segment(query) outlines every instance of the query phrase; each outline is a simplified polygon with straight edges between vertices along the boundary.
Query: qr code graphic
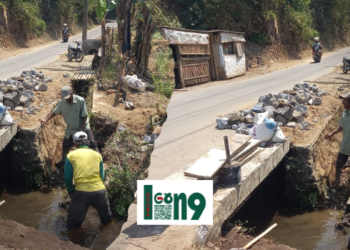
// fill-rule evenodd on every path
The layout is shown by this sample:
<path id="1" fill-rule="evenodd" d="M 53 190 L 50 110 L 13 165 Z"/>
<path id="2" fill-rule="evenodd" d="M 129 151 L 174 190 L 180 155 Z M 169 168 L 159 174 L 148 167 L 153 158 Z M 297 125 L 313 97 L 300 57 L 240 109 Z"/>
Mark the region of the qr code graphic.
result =
<path id="1" fill-rule="evenodd" d="M 155 210 L 154 212 L 155 216 L 155 220 L 171 220 L 172 216 L 172 205 L 156 205 L 154 206 Z"/>

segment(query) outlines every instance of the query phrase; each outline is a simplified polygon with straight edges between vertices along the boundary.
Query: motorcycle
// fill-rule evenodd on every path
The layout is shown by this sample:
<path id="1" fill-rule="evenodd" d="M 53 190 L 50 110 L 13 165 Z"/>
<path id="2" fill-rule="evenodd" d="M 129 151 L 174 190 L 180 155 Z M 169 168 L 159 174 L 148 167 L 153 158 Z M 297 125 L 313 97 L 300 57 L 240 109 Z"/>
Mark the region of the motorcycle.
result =
<path id="1" fill-rule="evenodd" d="M 343 69 L 343 73 L 346 74 L 347 74 L 348 71 L 350 71 L 350 57 L 344 56 L 343 59 L 343 66 L 341 68 Z"/>
<path id="2" fill-rule="evenodd" d="M 84 53 L 82 47 L 82 42 L 72 41 L 76 43 L 76 47 L 75 47 L 71 45 L 68 46 L 68 51 L 67 58 L 68 56 L 68 61 L 72 61 L 72 59 L 74 59 L 78 62 L 80 62 L 82 61 L 84 57 Z"/>
<path id="3" fill-rule="evenodd" d="M 69 34 L 62 34 L 62 38 L 63 42 L 68 42 L 69 36 Z"/>
<path id="4" fill-rule="evenodd" d="M 321 51 L 317 52 L 314 52 L 313 59 L 315 63 L 319 63 L 321 61 L 321 57 L 320 53 Z"/>

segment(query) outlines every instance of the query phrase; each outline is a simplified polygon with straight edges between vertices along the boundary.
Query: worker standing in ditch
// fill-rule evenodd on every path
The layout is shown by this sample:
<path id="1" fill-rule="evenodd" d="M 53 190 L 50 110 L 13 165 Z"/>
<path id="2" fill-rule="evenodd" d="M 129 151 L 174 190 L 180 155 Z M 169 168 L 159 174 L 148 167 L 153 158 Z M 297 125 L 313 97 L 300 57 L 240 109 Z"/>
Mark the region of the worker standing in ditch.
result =
<path id="1" fill-rule="evenodd" d="M 103 224 L 108 224 L 112 222 L 112 218 L 106 191 L 103 181 L 104 179 L 104 169 L 102 157 L 99 153 L 93 150 L 88 147 L 89 143 L 87 134 L 84 132 L 77 132 L 73 137 L 74 143 L 78 148 L 67 155 L 64 167 L 64 180 L 69 194 L 71 198 L 71 202 L 68 209 L 67 226 L 68 230 L 75 230 L 80 228 L 85 219 L 89 206 L 94 207 L 98 212 L 100 219 Z"/>
<path id="2" fill-rule="evenodd" d="M 67 155 L 69 151 L 74 144 L 73 141 L 73 137 L 76 132 L 83 131 L 87 134 L 90 142 L 90 148 L 94 150 L 98 151 L 97 146 L 94 140 L 93 135 L 90 128 L 88 116 L 88 112 L 85 100 L 81 97 L 73 94 L 73 89 L 69 86 L 64 86 L 61 90 L 61 100 L 59 100 L 58 104 L 51 114 L 45 119 L 40 119 L 43 126 L 51 119 L 57 115 L 63 115 L 64 120 L 67 125 L 62 145 L 62 156 L 60 161 L 56 163 L 56 166 L 59 167 L 63 165 L 65 161 Z"/>
<path id="3" fill-rule="evenodd" d="M 335 186 L 339 185 L 343 166 L 346 164 L 350 155 L 350 92 L 347 93 L 343 95 L 340 95 L 344 109 L 337 129 L 330 133 L 325 135 L 325 139 L 329 139 L 330 138 L 334 135 L 340 132 L 343 132 L 343 139 L 341 143 L 336 163 L 336 175 Z"/>

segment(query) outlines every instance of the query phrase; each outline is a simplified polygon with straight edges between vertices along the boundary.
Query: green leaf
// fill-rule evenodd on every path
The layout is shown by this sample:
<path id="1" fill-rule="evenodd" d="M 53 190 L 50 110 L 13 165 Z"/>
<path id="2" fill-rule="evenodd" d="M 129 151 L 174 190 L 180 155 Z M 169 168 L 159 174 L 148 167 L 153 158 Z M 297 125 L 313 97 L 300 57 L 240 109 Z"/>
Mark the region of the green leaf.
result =
<path id="1" fill-rule="evenodd" d="M 141 13 L 142 14 L 138 13 L 137 14 L 137 15 L 140 19 L 143 23 L 144 21 L 144 15 Z"/>
<path id="2" fill-rule="evenodd" d="M 115 7 L 117 3 L 115 3 L 117 2 L 112 0 L 110 3 L 110 5 L 108 7 L 107 11 L 112 11 Z"/>

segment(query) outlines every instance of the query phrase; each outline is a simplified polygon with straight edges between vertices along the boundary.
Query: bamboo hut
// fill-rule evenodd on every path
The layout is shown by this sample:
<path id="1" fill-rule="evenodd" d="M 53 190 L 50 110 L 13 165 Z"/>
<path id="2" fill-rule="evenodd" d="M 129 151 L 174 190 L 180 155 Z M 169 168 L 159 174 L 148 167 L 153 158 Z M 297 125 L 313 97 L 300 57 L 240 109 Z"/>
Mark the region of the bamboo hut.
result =
<path id="1" fill-rule="evenodd" d="M 159 27 L 162 35 L 169 42 L 169 46 L 173 51 L 173 55 L 175 63 L 174 73 L 175 75 L 175 82 L 177 86 L 183 88 L 189 86 L 208 82 L 211 80 L 210 67 L 210 48 L 209 35 L 204 32 L 183 30 L 164 27 Z"/>
<path id="2" fill-rule="evenodd" d="M 175 82 L 177 86 L 183 88 L 189 86 L 208 82 L 211 80 L 223 80 L 245 74 L 246 70 L 246 66 L 244 50 L 244 33 L 218 30 L 212 31 L 203 31 L 180 29 L 165 27 L 158 27 L 163 37 L 169 42 L 169 46 L 172 50 L 175 63 L 174 73 L 175 75 Z"/>

